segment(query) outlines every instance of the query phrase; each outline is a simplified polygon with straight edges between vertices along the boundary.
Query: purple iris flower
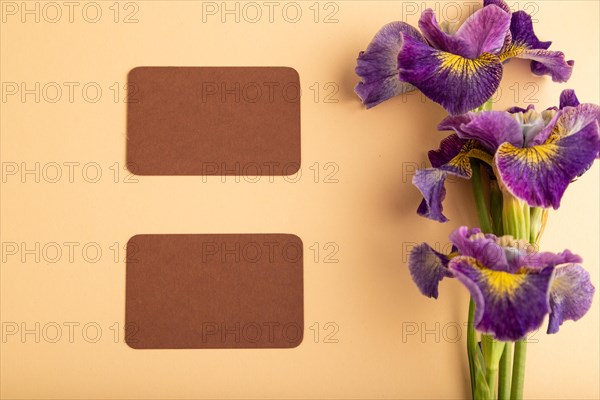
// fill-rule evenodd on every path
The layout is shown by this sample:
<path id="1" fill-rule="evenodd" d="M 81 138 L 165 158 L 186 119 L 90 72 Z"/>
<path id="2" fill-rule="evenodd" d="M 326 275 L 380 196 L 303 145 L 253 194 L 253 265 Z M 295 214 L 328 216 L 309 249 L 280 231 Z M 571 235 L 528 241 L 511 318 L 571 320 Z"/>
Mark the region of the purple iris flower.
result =
<path id="1" fill-rule="evenodd" d="M 550 75 L 555 82 L 566 82 L 570 77 L 574 62 L 566 61 L 562 52 L 547 50 L 552 42 L 542 42 L 536 36 L 533 30 L 531 17 L 523 11 L 511 12 L 504 0 L 484 0 L 484 7 L 475 12 L 454 32 L 443 24 L 439 25 L 432 10 L 428 9 L 423 12 L 419 21 L 420 31 L 403 22 L 393 22 L 386 25 L 376 34 L 366 51 L 360 53 L 357 61 L 356 72 L 361 79 L 354 90 L 368 109 L 398 94 L 418 89 L 428 97 L 441 105 L 451 114 L 461 114 L 481 106 L 495 93 L 501 80 L 504 62 L 513 57 L 530 59 L 532 72 L 538 75 Z"/>
<path id="2" fill-rule="evenodd" d="M 600 155 L 600 106 L 592 104 L 580 104 L 573 90 L 566 90 L 561 94 L 560 108 L 553 107 L 538 113 L 532 105 L 525 109 L 514 107 L 506 111 L 482 111 L 447 117 L 439 124 L 438 129 L 456 131 L 441 142 L 440 148 L 429 152 L 429 158 L 433 168 L 418 170 L 412 181 L 425 197 L 416 212 L 420 215 L 442 222 L 448 221 L 442 212 L 442 202 L 445 196 L 445 181 L 449 174 L 470 180 L 472 172 L 469 158 L 476 158 L 488 163 L 491 172 L 503 187 L 516 197 L 535 207 L 558 208 L 562 197 L 568 185 L 587 170 Z"/>
<path id="3" fill-rule="evenodd" d="M 456 251 L 449 255 L 440 254 L 424 243 L 414 248 L 410 255 L 409 264 L 410 274 L 421 292 L 426 296 L 437 298 L 439 282 L 446 277 L 455 277 L 468 289 L 475 303 L 474 327 L 481 332 L 492 335 L 498 340 L 511 341 L 522 339 L 530 332 L 540 327 L 548 313 L 549 322 L 547 333 L 556 333 L 565 320 L 578 320 L 589 311 L 595 290 L 588 273 L 580 264 L 581 258 L 567 250 L 560 253 L 538 252 L 527 242 L 514 240 L 511 236 L 497 237 L 491 234 L 484 234 L 477 228 L 460 227 L 449 236 Z"/>

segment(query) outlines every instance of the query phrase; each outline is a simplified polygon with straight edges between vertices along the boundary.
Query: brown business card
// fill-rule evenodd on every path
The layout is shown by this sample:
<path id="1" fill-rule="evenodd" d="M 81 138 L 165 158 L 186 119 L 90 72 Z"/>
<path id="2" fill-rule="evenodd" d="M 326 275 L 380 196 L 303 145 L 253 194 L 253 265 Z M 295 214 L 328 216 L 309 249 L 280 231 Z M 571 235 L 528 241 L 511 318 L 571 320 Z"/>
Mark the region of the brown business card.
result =
<path id="1" fill-rule="evenodd" d="M 128 74 L 127 121 L 127 165 L 134 174 L 143 175 L 233 175 L 276 176 L 296 174 L 300 167 L 300 85 L 298 73 L 290 67 L 136 67 Z"/>
<path id="2" fill-rule="evenodd" d="M 138 349 L 263 348 L 294 348 L 302 342 L 304 329 L 303 296 L 303 246 L 300 238 L 290 234 L 150 234 L 133 236 L 128 242 L 126 269 L 126 341 L 129 346 Z"/>

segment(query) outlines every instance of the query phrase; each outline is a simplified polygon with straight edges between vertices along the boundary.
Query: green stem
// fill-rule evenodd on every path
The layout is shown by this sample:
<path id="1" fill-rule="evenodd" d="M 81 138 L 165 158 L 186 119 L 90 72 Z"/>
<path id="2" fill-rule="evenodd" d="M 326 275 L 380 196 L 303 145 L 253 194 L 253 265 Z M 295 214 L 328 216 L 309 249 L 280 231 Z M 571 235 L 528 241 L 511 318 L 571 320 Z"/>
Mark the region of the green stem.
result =
<path id="1" fill-rule="evenodd" d="M 502 236 L 504 233 L 502 218 L 502 193 L 499 187 L 497 180 L 494 179 L 490 181 L 490 213 L 492 218 L 493 232 L 496 236 Z"/>
<path id="2" fill-rule="evenodd" d="M 475 305 L 471 298 L 469 309 L 469 319 L 467 335 L 467 342 L 470 366 L 473 399 L 483 398 L 491 400 L 495 399 L 495 388 L 498 371 L 499 360 L 504 347 L 504 343 L 496 341 L 490 336 L 486 335 L 482 335 L 481 340 L 483 351 L 483 356 L 481 353 L 478 346 L 473 320 Z M 480 161 L 472 158 L 471 163 L 472 174 L 471 181 L 473 194 L 481 230 L 486 233 L 491 233 L 493 230 L 488 204 L 485 194 L 481 171 Z M 478 370 L 475 364 L 478 354 L 481 359 Z M 484 361 L 485 367 L 480 366 Z M 485 382 L 479 379 L 485 379 Z M 482 375 L 477 376 L 478 373 Z"/>
<path id="3" fill-rule="evenodd" d="M 498 374 L 498 370 L 502 354 L 505 348 L 505 342 L 494 339 L 492 335 L 482 334 L 481 339 L 481 343 L 485 364 L 485 371 L 486 381 L 489 388 L 489 398 L 494 400 L 496 392 L 496 382 Z"/>
<path id="4" fill-rule="evenodd" d="M 523 396 L 524 377 L 525 373 L 526 349 L 526 341 L 527 340 L 523 339 L 516 342 L 514 348 L 514 363 L 512 377 L 511 400 L 522 400 Z"/>
<path id="5" fill-rule="evenodd" d="M 480 224 L 480 227 L 484 233 L 492 233 L 492 228 L 490 218 L 483 188 L 479 161 L 471 158 L 471 163 L 472 175 L 471 179 L 472 189 L 476 205 L 477 212 Z"/>
<path id="6" fill-rule="evenodd" d="M 509 376 L 509 372 L 511 368 L 512 346 L 512 342 L 507 342 L 501 358 L 499 368 L 498 391 L 498 400 L 510 400 L 511 381 Z"/>
<path id="7" fill-rule="evenodd" d="M 474 312 L 475 306 L 472 298 L 471 297 L 469 304 L 468 320 L 467 333 L 467 349 L 469 365 L 470 376 L 471 388 L 472 399 L 475 399 L 475 374 L 474 359 L 476 347 L 477 345 L 473 323 L 474 317 Z"/>
<path id="8" fill-rule="evenodd" d="M 492 369 L 488 368 L 487 370 L 486 368 L 486 380 L 488 384 L 489 388 L 490 394 L 492 397 L 492 399 L 494 399 L 496 380 L 496 378 L 498 371 L 497 369 Z"/>
<path id="9" fill-rule="evenodd" d="M 547 210 L 539 207 L 532 207 L 530 210 L 530 229 L 529 242 L 536 245 L 544 228 L 545 218 Z"/>
<path id="10" fill-rule="evenodd" d="M 534 236 L 537 237 L 538 229 L 538 225 L 536 219 L 539 217 L 534 212 L 534 219 L 532 225 L 530 209 L 528 205 L 513 196 L 508 191 L 503 190 L 503 220 L 505 233 L 511 235 L 516 239 L 520 239 L 530 241 Z M 512 377 L 511 392 L 511 400 L 521 400 L 523 397 L 523 392 L 525 372 L 526 350 L 526 340 L 524 339 L 515 342 L 514 349 Z"/>
<path id="11" fill-rule="evenodd" d="M 511 383 L 510 378 L 512 351 L 512 342 L 506 342 L 500 361 L 498 376 L 498 400 L 509 400 L 510 392 Z M 498 237 L 504 234 L 502 215 L 503 207 L 503 196 L 499 186 L 498 181 L 494 179 L 490 181 L 490 205 L 493 228 L 493 233 Z"/>

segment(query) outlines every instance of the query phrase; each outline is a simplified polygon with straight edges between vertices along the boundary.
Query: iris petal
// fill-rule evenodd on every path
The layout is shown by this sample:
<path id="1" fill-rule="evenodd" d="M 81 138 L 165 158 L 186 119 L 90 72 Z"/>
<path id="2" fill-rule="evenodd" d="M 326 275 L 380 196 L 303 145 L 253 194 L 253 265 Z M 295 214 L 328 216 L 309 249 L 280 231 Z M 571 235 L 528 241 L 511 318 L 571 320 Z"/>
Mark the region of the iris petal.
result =
<path id="1" fill-rule="evenodd" d="M 405 34 L 403 47 L 398 57 L 398 63 L 401 80 L 413 84 L 428 97 L 441 105 L 452 114 L 462 114 L 483 104 L 492 96 L 498 87 L 502 74 L 502 66 L 498 58 L 492 54 L 486 53 L 475 59 L 469 59 L 458 55 L 436 50 L 416 39 Z"/>
<path id="2" fill-rule="evenodd" d="M 454 276 L 447 266 L 449 261 L 448 257 L 434 250 L 427 243 L 423 243 L 412 249 L 409 259 L 409 268 L 411 276 L 422 294 L 428 297 L 438 298 L 438 286 L 440 281 L 444 278 Z"/>
<path id="3" fill-rule="evenodd" d="M 438 168 L 443 165 L 447 163 L 459 154 L 461 150 L 465 146 L 465 141 L 459 138 L 456 134 L 452 134 L 443 139 L 438 150 L 431 150 L 428 152 L 428 156 L 433 168 Z"/>
<path id="4" fill-rule="evenodd" d="M 514 274 L 507 272 L 488 269 L 473 257 L 459 256 L 452 259 L 449 264 L 449 268 L 454 274 L 469 290 L 476 306 L 474 320 L 475 327 L 482 332 L 494 335 L 497 340 L 512 341 L 522 339 L 528 333 L 538 328 L 543 322 L 545 315 L 549 312 L 548 293 L 553 271 L 553 267 L 533 271 L 523 270 L 519 273 Z"/>
<path id="5" fill-rule="evenodd" d="M 488 267 L 492 269 L 504 271 L 508 270 L 508 264 L 505 250 L 498 244 L 497 239 L 494 235 L 486 235 L 482 233 L 480 229 L 476 228 L 470 229 L 465 226 L 461 226 L 450 234 L 450 241 L 461 255 L 475 258 Z"/>
<path id="6" fill-rule="evenodd" d="M 460 116 L 450 116 L 445 118 L 437 128 L 441 130 L 446 130 L 450 129 L 454 130 L 461 139 L 473 139 L 479 141 L 489 152 L 494 153 L 501 144 L 505 142 L 511 143 L 515 146 L 522 146 L 523 142 L 523 136 L 521 128 L 518 122 L 508 113 L 501 111 L 485 111 L 478 113 L 470 112 Z"/>
<path id="7" fill-rule="evenodd" d="M 572 264 L 556 269 L 555 277 L 552 281 L 550 289 L 550 307 L 551 309 L 547 333 L 549 334 L 558 332 L 560 326 L 566 320 L 571 320 L 576 321 L 585 315 L 591 306 L 595 289 L 591 282 L 589 273 L 580 265 L 576 264 Z"/>
<path id="8" fill-rule="evenodd" d="M 570 182 L 588 169 L 600 151 L 600 139 L 598 127 L 598 122 L 588 124 L 576 133 L 562 138 L 555 142 L 550 142 L 526 148 L 518 148 L 508 143 L 501 145 L 495 156 L 496 166 L 502 181 L 512 194 L 526 201 L 530 206 L 558 208 L 563 194 Z"/>
<path id="9" fill-rule="evenodd" d="M 524 50 L 517 58 L 532 59 L 531 70 L 535 75 L 550 75 L 554 82 L 567 82 L 571 76 L 574 64 L 573 60 L 566 61 L 564 53 L 559 51 L 554 51 L 539 49 Z"/>
<path id="10" fill-rule="evenodd" d="M 468 53 L 457 53 L 469 58 L 476 58 L 485 53 L 496 54 L 501 50 L 505 42 L 506 33 L 508 32 L 511 21 L 511 15 L 501 8 L 495 5 L 489 5 L 478 10 L 473 14 L 467 18 L 457 31 L 455 37 L 466 44 Z"/>
<path id="11" fill-rule="evenodd" d="M 538 39 L 533 30 L 532 17 L 523 11 L 518 11 L 512 14 L 510 30 L 512 37 L 512 41 L 511 45 L 504 49 L 500 57 L 501 61 L 513 57 L 523 58 L 532 60 L 531 67 L 532 72 L 537 75 L 550 75 L 555 82 L 565 82 L 570 78 L 574 63 L 572 60 L 566 61 L 563 52 L 555 51 L 546 50 L 550 47 L 551 42 L 543 42 Z"/>
<path id="12" fill-rule="evenodd" d="M 484 7 L 488 6 L 489 5 L 494 5 L 499 7 L 506 12 L 510 14 L 511 12 L 510 8 L 504 0 L 484 0 L 483 5 L 484 3 Z"/>
<path id="13" fill-rule="evenodd" d="M 417 210 L 418 215 L 441 222 L 447 222 L 448 218 L 442 214 L 443 208 L 442 203 L 446 195 L 445 182 L 448 172 L 435 168 L 418 170 L 413 177 L 412 182 L 420 191 L 424 198 Z"/>
<path id="14" fill-rule="evenodd" d="M 414 86 L 399 79 L 397 58 L 403 43 L 403 34 L 413 37 L 418 41 L 425 42 L 420 33 L 413 27 L 403 22 L 393 22 L 384 26 L 375 36 L 369 45 L 366 51 L 360 53 L 357 62 L 355 72 L 363 80 L 355 86 L 355 91 L 368 109 L 390 98 L 408 91 L 414 90 Z"/>
<path id="15" fill-rule="evenodd" d="M 582 258 L 578 255 L 573 253 L 569 250 L 565 250 L 558 254 L 550 252 L 538 252 L 533 245 L 529 245 L 520 255 L 517 259 L 511 260 L 513 264 L 511 269 L 515 271 L 524 267 L 529 268 L 544 268 L 550 266 L 556 266 L 569 263 L 578 263 L 582 262 Z"/>
<path id="16" fill-rule="evenodd" d="M 462 39 L 444 32 L 440 27 L 436 19 L 434 11 L 431 9 L 426 9 L 421 15 L 418 25 L 423 35 L 432 46 L 437 49 L 461 55 L 467 57 L 468 52 L 467 45 Z"/>
<path id="17" fill-rule="evenodd" d="M 572 107 L 577 107 L 580 103 L 573 89 L 566 89 L 561 92 L 560 99 L 560 104 L 559 108 L 562 109 L 569 106 Z"/>
<path id="18" fill-rule="evenodd" d="M 548 41 L 544 42 L 538 39 L 534 32 L 532 19 L 530 15 L 523 11 L 518 11 L 511 14 L 510 29 L 513 41 L 512 42 L 530 49 L 548 49 L 552 42 Z"/>
<path id="19" fill-rule="evenodd" d="M 418 170 L 413 178 L 412 182 L 421 192 L 424 198 L 417 210 L 417 214 L 440 222 L 445 222 L 449 220 L 442 213 L 443 208 L 442 203 L 445 197 L 446 191 L 444 186 L 447 176 L 451 175 L 466 179 L 472 178 L 472 171 L 470 163 L 470 158 L 477 158 L 483 160 L 491 165 L 492 161 L 491 156 L 477 146 L 476 142 L 472 140 L 466 141 L 462 141 L 455 135 L 451 135 L 442 141 L 439 149 L 435 151 L 430 151 L 429 156 L 435 168 L 424 169 Z M 458 147 L 460 143 L 463 147 Z"/>
<path id="20" fill-rule="evenodd" d="M 584 103 L 586 104 L 581 104 L 576 107 L 566 107 L 562 109 L 560 115 L 555 124 L 552 125 L 552 130 L 548 141 L 556 141 L 563 137 L 569 136 L 578 132 L 583 128 L 590 124 L 598 124 L 600 121 L 600 106 L 594 104 Z"/>
<path id="21" fill-rule="evenodd" d="M 419 21 L 419 27 L 430 44 L 437 49 L 471 59 L 475 59 L 485 52 L 494 54 L 503 47 L 506 33 L 509 31 L 510 15 L 495 4 L 478 10 L 473 14 L 460 26 L 455 35 L 448 34 L 442 30 L 438 24 L 433 11 L 429 8 L 423 12 Z"/>

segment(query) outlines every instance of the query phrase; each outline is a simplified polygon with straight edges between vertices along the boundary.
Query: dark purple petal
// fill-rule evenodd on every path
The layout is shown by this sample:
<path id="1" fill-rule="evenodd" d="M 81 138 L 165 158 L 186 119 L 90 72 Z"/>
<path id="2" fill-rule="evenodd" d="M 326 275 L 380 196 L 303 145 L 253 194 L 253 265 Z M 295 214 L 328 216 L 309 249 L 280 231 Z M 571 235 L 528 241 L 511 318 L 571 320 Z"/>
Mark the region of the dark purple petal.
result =
<path id="1" fill-rule="evenodd" d="M 470 112 L 460 116 L 450 116 L 445 118 L 438 127 L 438 129 L 453 129 L 461 139 L 472 139 L 477 141 L 483 145 L 492 155 L 501 144 L 507 142 L 517 146 L 523 146 L 523 136 L 521 128 L 518 122 L 508 113 L 501 111 L 483 111 L 478 113 Z"/>
<path id="2" fill-rule="evenodd" d="M 505 42 L 505 38 L 511 22 L 511 15 L 501 8 L 495 5 L 489 5 L 480 9 L 470 16 L 465 21 L 456 32 L 455 37 L 466 44 L 467 53 L 456 53 L 468 58 L 474 59 L 485 53 L 497 54 L 503 47 Z"/>
<path id="3" fill-rule="evenodd" d="M 398 58 L 398 62 L 401 80 L 413 84 L 428 97 L 441 105 L 452 114 L 462 114 L 485 103 L 495 92 L 502 76 L 502 65 L 496 56 L 486 53 L 475 59 L 469 59 L 453 54 L 436 50 L 405 34 L 403 46 Z"/>
<path id="4" fill-rule="evenodd" d="M 368 109 L 392 97 L 414 89 L 414 86 L 400 80 L 398 76 L 398 66 L 397 59 L 402 45 L 403 35 L 414 37 L 416 41 L 425 42 L 417 29 L 403 22 L 393 22 L 384 26 L 375 36 L 365 52 L 360 52 L 355 71 L 362 81 L 356 85 L 355 91 Z"/>
<path id="5" fill-rule="evenodd" d="M 579 105 L 580 103 L 573 89 L 566 89 L 561 92 L 560 99 L 560 104 L 559 108 L 562 109 L 566 107 L 575 107 Z"/>
<path id="6" fill-rule="evenodd" d="M 418 215 L 441 222 L 446 222 L 449 220 L 442 214 L 443 208 L 442 203 L 445 197 L 446 193 L 444 185 L 448 172 L 433 168 L 418 170 L 413 177 L 412 182 L 419 190 L 422 194 L 424 198 L 417 210 Z"/>
<path id="7" fill-rule="evenodd" d="M 503 271 L 497 271 L 488 269 L 472 257 L 459 256 L 452 259 L 449 264 L 449 269 L 454 272 L 455 277 L 468 288 L 475 303 L 474 326 L 480 331 L 494 336 L 497 340 L 512 341 L 522 339 L 527 333 L 539 328 L 549 310 L 548 292 L 553 271 L 553 267 L 549 267 L 542 270 L 525 270 L 515 274 Z"/>
<path id="8" fill-rule="evenodd" d="M 428 297 L 438 298 L 438 286 L 440 281 L 445 277 L 453 277 L 452 273 L 447 267 L 449 261 L 448 257 L 434 250 L 427 243 L 424 243 L 412 249 L 409 258 L 409 268 L 411 276 L 422 294 Z"/>
<path id="9" fill-rule="evenodd" d="M 459 254 L 463 256 L 468 256 L 476 259 L 487 268 L 494 270 L 503 271 L 508 270 L 508 266 L 505 249 L 498 244 L 498 238 L 491 234 L 483 234 L 480 229 L 476 228 L 470 229 L 465 226 L 461 226 L 450 234 L 450 241 L 456 247 Z"/>
<path id="10" fill-rule="evenodd" d="M 510 30 L 512 37 L 512 43 L 504 48 L 503 52 L 500 56 L 501 61 L 513 57 L 523 58 L 532 60 L 531 67 L 532 72 L 537 75 L 551 75 L 554 82 L 565 82 L 570 78 L 574 63 L 572 60 L 566 61 L 562 52 L 546 50 L 550 47 L 551 42 L 543 42 L 538 39 L 534 32 L 531 17 L 523 11 L 518 11 L 512 14 Z"/>
<path id="11" fill-rule="evenodd" d="M 588 124 L 576 133 L 557 140 L 526 148 L 519 148 L 507 143 L 501 145 L 495 156 L 496 166 L 502 181 L 512 194 L 525 201 L 531 206 L 558 208 L 563 194 L 570 182 L 588 169 L 597 157 L 600 151 L 600 139 L 598 122 Z"/>
<path id="12" fill-rule="evenodd" d="M 511 12 L 510 8 L 504 0 L 484 0 L 483 5 L 484 3 L 484 7 L 485 7 L 489 5 L 494 5 L 499 7 L 506 12 L 506 13 L 511 14 Z"/>
<path id="13" fill-rule="evenodd" d="M 549 41 L 545 42 L 540 41 L 534 33 L 532 20 L 530 15 L 523 11 L 519 11 L 512 13 L 510 28 L 513 42 L 519 46 L 522 46 L 529 49 L 548 49 L 552 42 Z"/>
<path id="14" fill-rule="evenodd" d="M 530 104 L 526 109 L 516 106 L 511 107 L 506 111 L 512 114 L 519 113 L 524 113 L 530 110 L 535 109 L 535 106 L 532 104 Z"/>
<path id="15" fill-rule="evenodd" d="M 442 222 L 446 222 L 447 218 L 442 214 L 442 201 L 444 200 L 446 191 L 444 185 L 446 178 L 448 174 L 460 177 L 466 179 L 470 179 L 472 175 L 470 160 L 471 156 L 484 157 L 489 157 L 489 163 L 491 163 L 491 157 L 475 146 L 475 141 L 469 141 L 463 142 L 456 135 L 452 135 L 443 140 L 438 150 L 429 152 L 429 156 L 434 168 L 418 170 L 413 178 L 412 182 L 421 192 L 424 198 L 416 211 L 419 215 Z"/>
<path id="16" fill-rule="evenodd" d="M 470 158 L 476 155 L 489 157 L 491 163 L 491 157 L 476 147 L 476 143 L 471 140 L 465 142 L 462 148 L 456 156 L 445 164 L 439 167 L 440 169 L 448 172 L 456 176 L 466 179 L 470 179 L 472 175 L 471 162 Z"/>
<path id="17" fill-rule="evenodd" d="M 591 282 L 589 273 L 580 265 L 575 264 L 571 264 L 556 269 L 555 275 L 550 287 L 550 307 L 551 309 L 547 333 L 551 334 L 558 332 L 560 326 L 566 320 L 570 320 L 577 321 L 587 313 L 591 306 L 595 289 Z"/>
<path id="18" fill-rule="evenodd" d="M 431 163 L 432 167 L 437 168 L 441 167 L 442 165 L 446 164 L 459 154 L 461 150 L 465 144 L 465 141 L 459 138 L 456 134 L 452 134 L 441 141 L 440 146 L 438 150 L 431 150 L 428 152 L 428 156 Z"/>

